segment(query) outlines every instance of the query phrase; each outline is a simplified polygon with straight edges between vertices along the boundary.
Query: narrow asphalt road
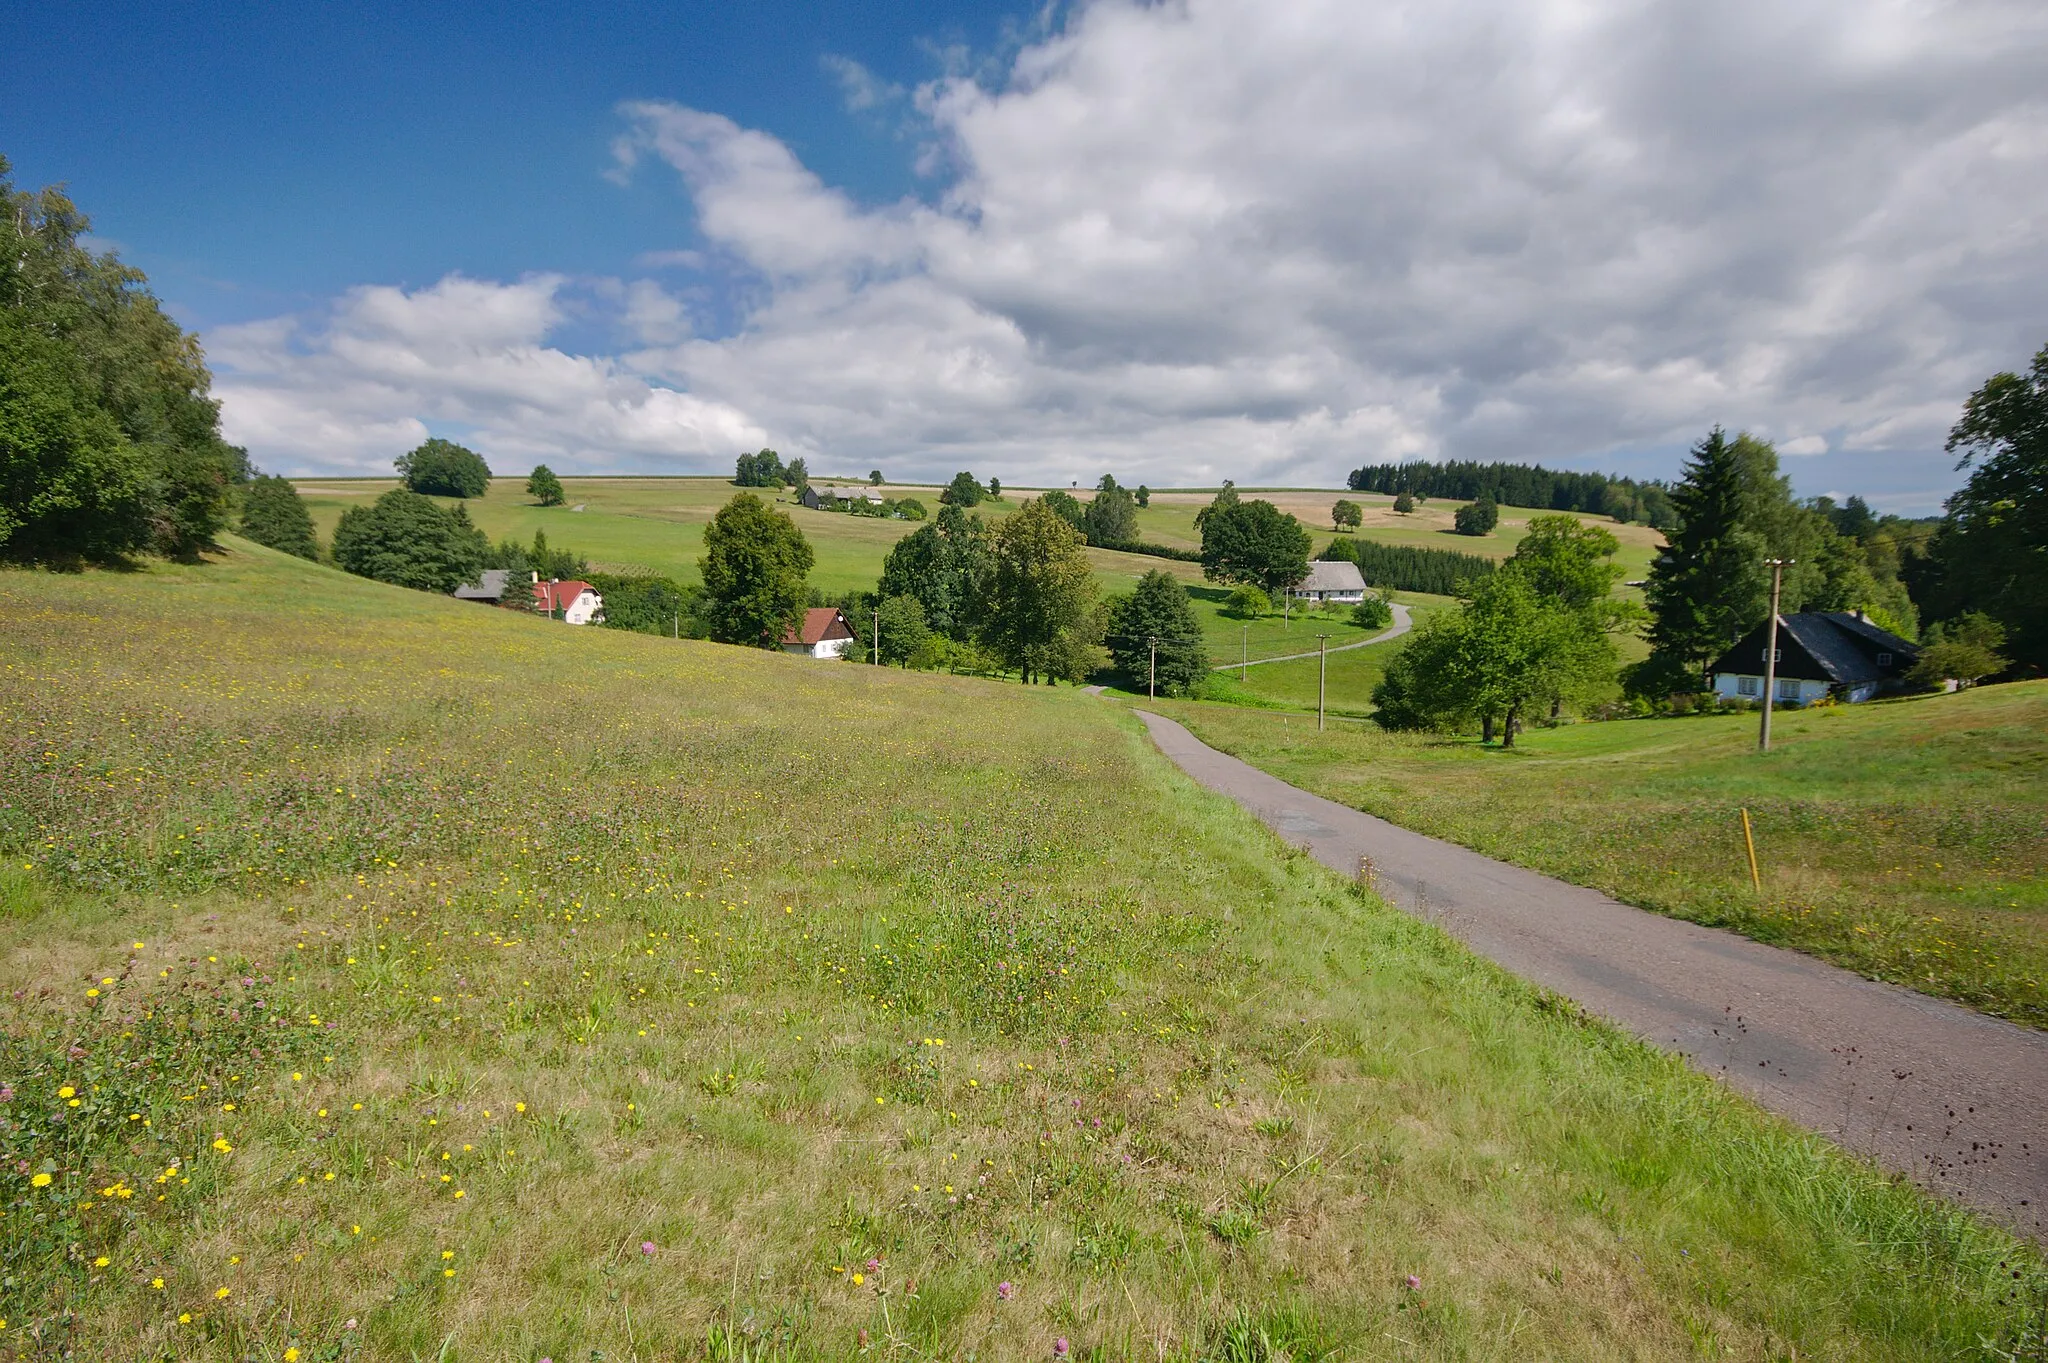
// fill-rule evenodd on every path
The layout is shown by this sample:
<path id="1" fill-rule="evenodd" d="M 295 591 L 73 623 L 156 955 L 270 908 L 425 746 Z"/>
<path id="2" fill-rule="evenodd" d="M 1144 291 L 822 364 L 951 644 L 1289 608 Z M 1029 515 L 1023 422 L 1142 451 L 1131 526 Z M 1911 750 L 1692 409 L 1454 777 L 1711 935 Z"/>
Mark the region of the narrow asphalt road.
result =
<path id="1" fill-rule="evenodd" d="M 1440 925 L 1485 957 L 1727 1080 L 1761 1104 L 1892 1170 L 1986 1212 L 2036 1241 L 2048 1237 L 2048 1036 L 1907 990 L 1867 980 L 1807 956 L 1624 905 L 1596 891 L 1565 883 L 1408 830 L 1301 790 L 1207 746 L 1170 719 L 1139 711 L 1158 747 L 1199 783 L 1239 801 L 1283 838 L 1345 876 L 1365 875 L 1388 902 Z"/>
<path id="2" fill-rule="evenodd" d="M 1390 640 L 1408 632 L 1412 626 L 1411 612 L 1407 606 L 1396 603 L 1389 603 L 1394 619 L 1392 626 L 1386 630 L 1368 638 L 1328 649 L 1326 653 L 1333 654 L 1374 645 Z M 1212 670 L 1221 672 L 1237 670 L 1244 667 L 1320 656 L 1316 650 L 1231 663 L 1217 664 Z"/>

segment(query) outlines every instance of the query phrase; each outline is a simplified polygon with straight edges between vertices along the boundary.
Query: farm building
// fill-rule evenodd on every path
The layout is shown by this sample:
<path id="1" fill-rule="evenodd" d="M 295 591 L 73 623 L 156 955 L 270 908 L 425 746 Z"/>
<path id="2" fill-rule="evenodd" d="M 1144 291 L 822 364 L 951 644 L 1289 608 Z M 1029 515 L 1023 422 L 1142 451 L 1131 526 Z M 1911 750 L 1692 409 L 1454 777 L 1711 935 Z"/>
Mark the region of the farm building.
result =
<path id="1" fill-rule="evenodd" d="M 456 599 L 483 602 L 487 604 L 496 605 L 501 603 L 505 592 L 508 570 L 502 569 L 487 569 L 482 571 L 478 583 L 459 585 L 452 594 Z"/>
<path id="2" fill-rule="evenodd" d="M 807 609 L 800 629 L 785 634 L 782 645 L 784 652 L 820 658 L 842 658 L 854 644 L 855 636 L 843 612 L 834 606 Z"/>
<path id="3" fill-rule="evenodd" d="M 1904 675 L 1919 658 L 1918 647 L 1871 622 L 1861 611 L 1847 612 L 1805 612 L 1779 616 L 1774 705 L 1805 705 L 1829 696 L 1848 702 L 1862 701 L 1904 687 Z M 1711 665 L 1712 690 L 1724 699 L 1761 699 L 1764 688 L 1768 621 L 1755 627 Z"/>
<path id="4" fill-rule="evenodd" d="M 536 610 L 569 624 L 580 625 L 602 622 L 602 596 L 587 582 L 571 579 L 532 584 Z"/>
<path id="5" fill-rule="evenodd" d="M 1342 560 L 1312 562 L 1306 577 L 1290 589 L 1290 595 L 1304 601 L 1355 604 L 1363 601 L 1366 586 L 1357 563 Z"/>

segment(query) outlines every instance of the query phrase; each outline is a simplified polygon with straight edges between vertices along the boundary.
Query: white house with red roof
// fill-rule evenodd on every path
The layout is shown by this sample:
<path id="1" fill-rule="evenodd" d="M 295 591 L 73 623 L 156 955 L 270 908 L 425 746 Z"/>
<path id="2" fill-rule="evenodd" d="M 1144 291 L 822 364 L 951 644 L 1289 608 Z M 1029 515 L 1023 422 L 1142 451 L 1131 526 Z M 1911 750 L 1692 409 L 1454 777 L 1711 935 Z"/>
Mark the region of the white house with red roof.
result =
<path id="1" fill-rule="evenodd" d="M 572 625 L 602 623 L 603 598 L 590 583 L 575 579 L 534 582 L 532 587 L 536 611 Z"/>
<path id="2" fill-rule="evenodd" d="M 801 626 L 785 634 L 782 644 L 784 652 L 818 658 L 842 658 L 855 643 L 855 635 L 842 610 L 834 607 L 820 607 L 807 609 Z"/>

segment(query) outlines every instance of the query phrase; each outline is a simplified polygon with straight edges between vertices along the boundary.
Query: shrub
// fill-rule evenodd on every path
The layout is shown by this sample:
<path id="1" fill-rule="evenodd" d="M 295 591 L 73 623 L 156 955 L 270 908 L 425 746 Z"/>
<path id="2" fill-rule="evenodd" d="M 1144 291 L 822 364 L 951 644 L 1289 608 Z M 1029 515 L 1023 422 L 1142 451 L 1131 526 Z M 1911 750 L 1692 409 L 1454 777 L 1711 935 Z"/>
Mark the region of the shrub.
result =
<path id="1" fill-rule="evenodd" d="M 1394 617 L 1390 604 L 1381 596 L 1369 596 L 1352 608 L 1351 615 L 1352 623 L 1361 628 L 1373 631 L 1384 630 L 1392 625 Z"/>
<path id="2" fill-rule="evenodd" d="M 1240 585 L 1231 591 L 1222 608 L 1224 612 L 1234 618 L 1246 620 L 1259 618 L 1271 608 L 1271 599 L 1265 592 L 1254 586 Z"/>

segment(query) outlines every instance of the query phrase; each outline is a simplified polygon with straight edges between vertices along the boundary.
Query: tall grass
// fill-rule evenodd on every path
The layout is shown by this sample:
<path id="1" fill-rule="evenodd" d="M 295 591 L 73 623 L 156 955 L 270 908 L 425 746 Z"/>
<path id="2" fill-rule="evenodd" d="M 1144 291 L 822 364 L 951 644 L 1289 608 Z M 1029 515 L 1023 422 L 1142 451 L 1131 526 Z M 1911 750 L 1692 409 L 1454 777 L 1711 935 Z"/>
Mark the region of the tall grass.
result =
<path id="1" fill-rule="evenodd" d="M 1125 717 L 1086 697 L 555 626 L 366 584 L 245 549 L 220 562 L 119 576 L 1 574 L 0 704 L 8 722 L 0 832 L 14 908 L 0 924 L 0 1355 L 225 1359 L 838 1359 L 862 1350 L 950 1358 L 1158 1358 L 1748 1357 L 1965 1358 L 2022 1346 L 2048 1280 L 2031 1250 L 1776 1123 L 1681 1066 L 1559 1008 L 1296 854 L 1164 765 Z"/>
<path id="2" fill-rule="evenodd" d="M 1755 716 L 1584 724 L 1529 732 L 1511 753 L 1352 725 L 1324 734 L 1212 705 L 1175 710 L 1206 740 L 1307 789 L 1411 827 L 1607 892 L 1634 904 L 1807 951 L 1864 973 L 2034 1026 L 2048 1025 L 2048 750 L 2048 684 L 2028 683 L 1904 701 L 1780 714 L 1771 754 L 1755 752 Z M 1741 818 L 1749 811 L 1762 872 L 1762 892 L 1752 886 Z"/>

